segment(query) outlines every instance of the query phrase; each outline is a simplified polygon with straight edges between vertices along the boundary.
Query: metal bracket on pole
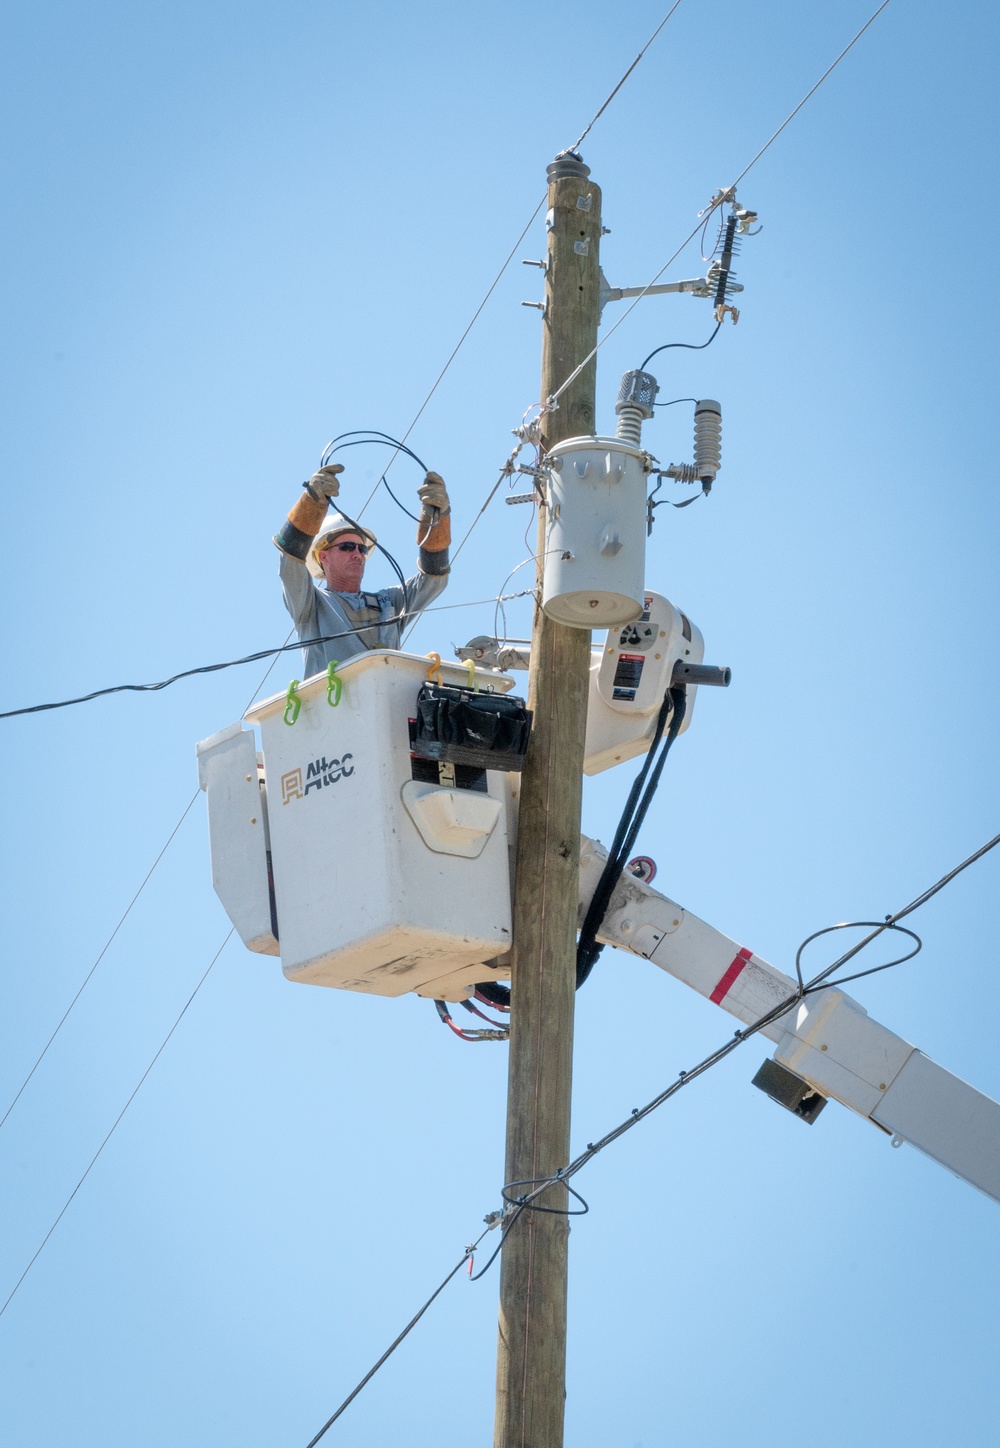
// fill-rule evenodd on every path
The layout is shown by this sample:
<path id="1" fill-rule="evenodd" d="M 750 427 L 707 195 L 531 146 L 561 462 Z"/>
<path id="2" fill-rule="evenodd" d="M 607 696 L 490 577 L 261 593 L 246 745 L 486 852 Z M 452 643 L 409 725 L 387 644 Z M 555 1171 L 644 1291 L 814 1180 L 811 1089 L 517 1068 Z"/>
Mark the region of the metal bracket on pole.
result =
<path id="1" fill-rule="evenodd" d="M 606 303 L 629 298 L 666 294 L 690 294 L 697 297 L 706 298 L 713 296 L 717 287 L 719 268 L 717 261 L 710 268 L 706 277 L 640 287 L 611 287 L 601 269 L 600 276 L 599 305 L 602 313 Z M 726 293 L 744 291 L 742 284 L 730 282 Z"/>

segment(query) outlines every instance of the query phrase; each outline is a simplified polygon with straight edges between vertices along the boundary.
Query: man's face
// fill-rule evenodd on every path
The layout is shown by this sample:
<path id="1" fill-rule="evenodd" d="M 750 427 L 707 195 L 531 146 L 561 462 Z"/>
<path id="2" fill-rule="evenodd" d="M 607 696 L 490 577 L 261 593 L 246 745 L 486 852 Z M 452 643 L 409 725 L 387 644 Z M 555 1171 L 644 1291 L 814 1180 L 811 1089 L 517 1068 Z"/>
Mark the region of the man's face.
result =
<path id="1" fill-rule="evenodd" d="M 329 589 L 346 592 L 359 592 L 366 562 L 366 554 L 359 550 L 368 546 L 357 533 L 348 532 L 337 535 L 329 547 L 319 553 L 318 557 Z M 353 545 L 348 549 L 345 544 Z"/>

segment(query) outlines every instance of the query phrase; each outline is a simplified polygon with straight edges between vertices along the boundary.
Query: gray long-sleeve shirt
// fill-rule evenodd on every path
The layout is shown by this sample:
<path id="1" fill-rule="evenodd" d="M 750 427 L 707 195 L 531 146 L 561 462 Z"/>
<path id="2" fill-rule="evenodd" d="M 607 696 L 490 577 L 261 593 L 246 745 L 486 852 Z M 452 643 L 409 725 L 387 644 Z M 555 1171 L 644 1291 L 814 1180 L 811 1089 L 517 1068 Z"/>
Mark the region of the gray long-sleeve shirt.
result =
<path id="1" fill-rule="evenodd" d="M 323 672 L 332 660 L 342 662 L 376 648 L 398 649 L 405 626 L 443 592 L 448 580 L 448 573 L 430 574 L 419 571 L 406 581 L 405 588 L 393 587 L 372 592 L 352 593 L 335 592 L 314 582 L 304 562 L 281 551 L 280 574 L 285 602 L 300 640 L 329 635 L 343 635 L 325 643 L 310 645 L 303 649 L 304 677 Z"/>

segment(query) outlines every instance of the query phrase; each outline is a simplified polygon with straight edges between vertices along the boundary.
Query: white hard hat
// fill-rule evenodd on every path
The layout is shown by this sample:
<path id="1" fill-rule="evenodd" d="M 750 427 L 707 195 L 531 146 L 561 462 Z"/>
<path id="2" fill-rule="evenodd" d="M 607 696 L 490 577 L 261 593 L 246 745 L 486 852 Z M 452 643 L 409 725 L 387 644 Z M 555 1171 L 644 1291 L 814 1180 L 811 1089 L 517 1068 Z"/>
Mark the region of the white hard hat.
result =
<path id="1" fill-rule="evenodd" d="M 307 567 L 312 576 L 319 579 L 324 576 L 317 554 L 327 547 L 334 538 L 341 534 L 352 533 L 366 541 L 371 549 L 377 542 L 376 536 L 368 529 L 352 522 L 338 512 L 331 512 L 327 516 L 320 531 L 316 536 L 309 550 L 306 561 Z"/>

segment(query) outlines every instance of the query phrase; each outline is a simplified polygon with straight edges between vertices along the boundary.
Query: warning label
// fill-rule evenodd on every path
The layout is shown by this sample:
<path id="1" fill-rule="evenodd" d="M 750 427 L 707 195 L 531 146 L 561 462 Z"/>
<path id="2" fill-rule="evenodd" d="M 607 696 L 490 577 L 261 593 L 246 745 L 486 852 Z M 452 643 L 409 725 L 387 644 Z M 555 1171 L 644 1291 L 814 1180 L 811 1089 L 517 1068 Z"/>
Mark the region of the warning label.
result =
<path id="1" fill-rule="evenodd" d="M 640 681 L 645 659 L 644 655 L 622 653 L 619 658 L 614 677 L 612 698 L 616 701 L 634 701 Z"/>

